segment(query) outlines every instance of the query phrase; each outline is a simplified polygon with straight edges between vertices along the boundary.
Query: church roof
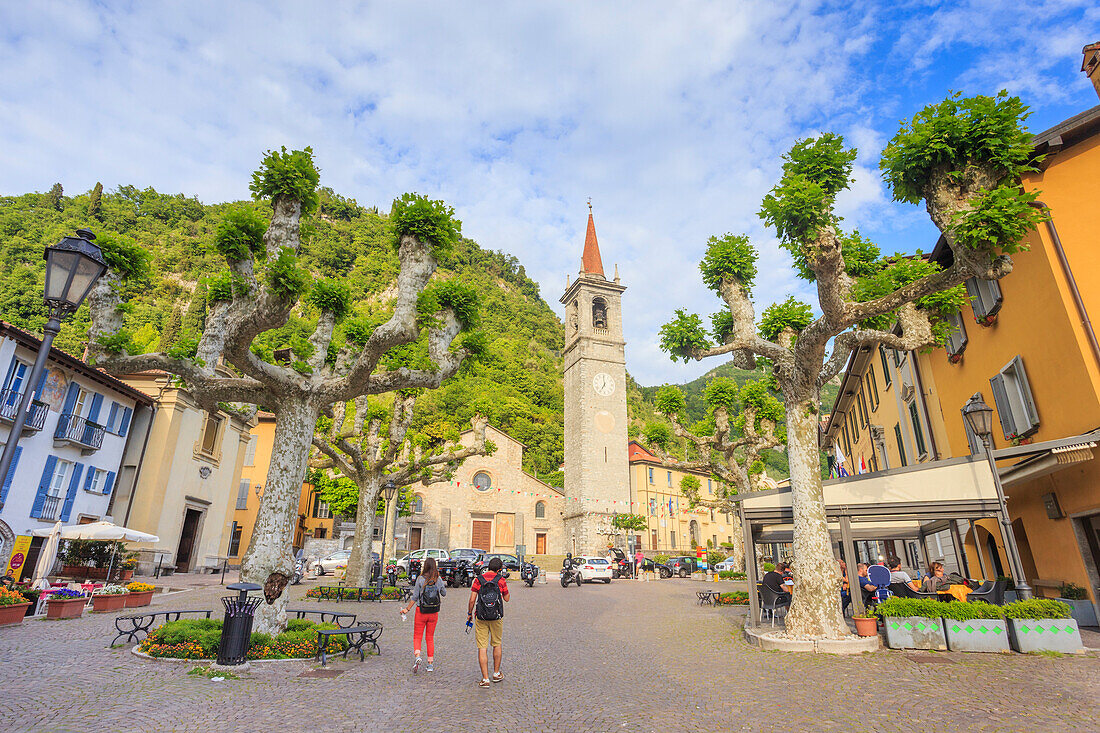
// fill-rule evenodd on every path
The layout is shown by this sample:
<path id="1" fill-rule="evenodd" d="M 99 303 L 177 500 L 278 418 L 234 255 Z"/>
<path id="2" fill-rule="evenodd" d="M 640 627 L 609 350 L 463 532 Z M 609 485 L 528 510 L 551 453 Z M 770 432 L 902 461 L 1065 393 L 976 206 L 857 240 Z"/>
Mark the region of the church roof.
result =
<path id="1" fill-rule="evenodd" d="M 594 221 L 592 213 L 590 208 L 588 220 L 585 244 L 582 256 L 582 272 L 586 274 L 595 274 L 601 277 L 605 277 L 594 225 Z"/>

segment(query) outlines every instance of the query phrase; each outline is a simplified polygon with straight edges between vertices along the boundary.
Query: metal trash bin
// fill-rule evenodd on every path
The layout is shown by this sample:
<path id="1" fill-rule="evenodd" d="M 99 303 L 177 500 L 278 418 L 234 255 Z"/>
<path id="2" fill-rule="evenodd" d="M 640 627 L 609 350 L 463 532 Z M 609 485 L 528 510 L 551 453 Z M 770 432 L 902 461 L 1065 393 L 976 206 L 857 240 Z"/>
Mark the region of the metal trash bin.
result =
<path id="1" fill-rule="evenodd" d="M 237 583 L 229 585 L 227 589 L 240 592 L 238 596 L 227 596 L 222 598 L 225 610 L 222 633 L 218 649 L 217 664 L 227 666 L 243 664 L 247 659 L 255 610 L 263 600 L 262 596 L 249 597 L 248 592 L 262 590 L 262 585 L 251 583 Z"/>

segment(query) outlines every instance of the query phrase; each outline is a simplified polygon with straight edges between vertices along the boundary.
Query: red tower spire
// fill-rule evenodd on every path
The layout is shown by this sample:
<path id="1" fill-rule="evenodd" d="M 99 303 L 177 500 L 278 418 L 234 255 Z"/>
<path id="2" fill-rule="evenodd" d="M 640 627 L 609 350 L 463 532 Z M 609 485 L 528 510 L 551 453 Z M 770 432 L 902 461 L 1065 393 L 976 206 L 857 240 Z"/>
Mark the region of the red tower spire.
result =
<path id="1" fill-rule="evenodd" d="M 582 272 L 586 274 L 595 274 L 605 278 L 601 257 L 596 236 L 592 211 L 591 202 L 588 202 L 589 213 L 585 243 L 582 258 Z"/>

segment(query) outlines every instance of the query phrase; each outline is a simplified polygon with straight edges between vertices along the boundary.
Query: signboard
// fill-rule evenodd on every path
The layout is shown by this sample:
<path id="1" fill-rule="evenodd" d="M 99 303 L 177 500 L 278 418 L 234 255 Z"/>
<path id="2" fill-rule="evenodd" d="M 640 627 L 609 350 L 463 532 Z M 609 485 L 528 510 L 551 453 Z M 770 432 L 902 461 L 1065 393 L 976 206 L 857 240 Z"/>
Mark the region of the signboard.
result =
<path id="1" fill-rule="evenodd" d="M 19 535 L 15 540 L 12 554 L 7 565 L 6 574 L 11 576 L 14 580 L 18 581 L 25 567 L 28 552 L 32 538 L 29 536 Z"/>
<path id="2" fill-rule="evenodd" d="M 700 546 L 696 548 L 697 558 L 697 563 L 700 570 L 707 570 L 708 566 L 708 558 L 705 549 Z"/>

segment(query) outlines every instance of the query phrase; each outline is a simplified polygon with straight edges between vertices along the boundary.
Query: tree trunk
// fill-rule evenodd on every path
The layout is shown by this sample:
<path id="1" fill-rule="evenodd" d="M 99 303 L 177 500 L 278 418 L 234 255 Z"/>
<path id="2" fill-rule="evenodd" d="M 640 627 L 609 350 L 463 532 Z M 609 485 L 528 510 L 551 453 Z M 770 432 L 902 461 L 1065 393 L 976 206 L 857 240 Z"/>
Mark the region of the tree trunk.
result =
<path id="1" fill-rule="evenodd" d="M 281 407 L 276 410 L 276 427 L 266 487 L 260 503 L 250 544 L 241 566 L 241 581 L 263 584 L 267 601 L 257 608 L 252 630 L 272 634 L 280 633 L 286 626 L 286 581 L 293 573 L 292 542 L 295 531 L 300 496 L 306 468 L 306 464 L 319 411 L 304 399 L 290 397 L 281 400 Z"/>
<path id="2" fill-rule="evenodd" d="M 365 587 L 369 585 L 372 572 L 372 556 L 373 532 L 375 524 L 377 504 L 382 485 L 381 476 L 375 472 L 370 472 L 365 482 L 359 485 L 359 498 L 357 508 L 355 533 L 345 579 L 348 586 L 357 587 Z"/>
<path id="3" fill-rule="evenodd" d="M 816 638 L 844 638 L 851 634 L 841 614 L 839 602 L 838 565 L 833 556 L 825 514 L 818 445 L 818 425 L 819 409 L 816 400 L 802 400 L 786 406 L 789 461 L 791 478 L 794 528 L 793 539 L 793 567 L 794 585 L 792 605 L 785 621 L 787 635 L 793 637 Z"/>

